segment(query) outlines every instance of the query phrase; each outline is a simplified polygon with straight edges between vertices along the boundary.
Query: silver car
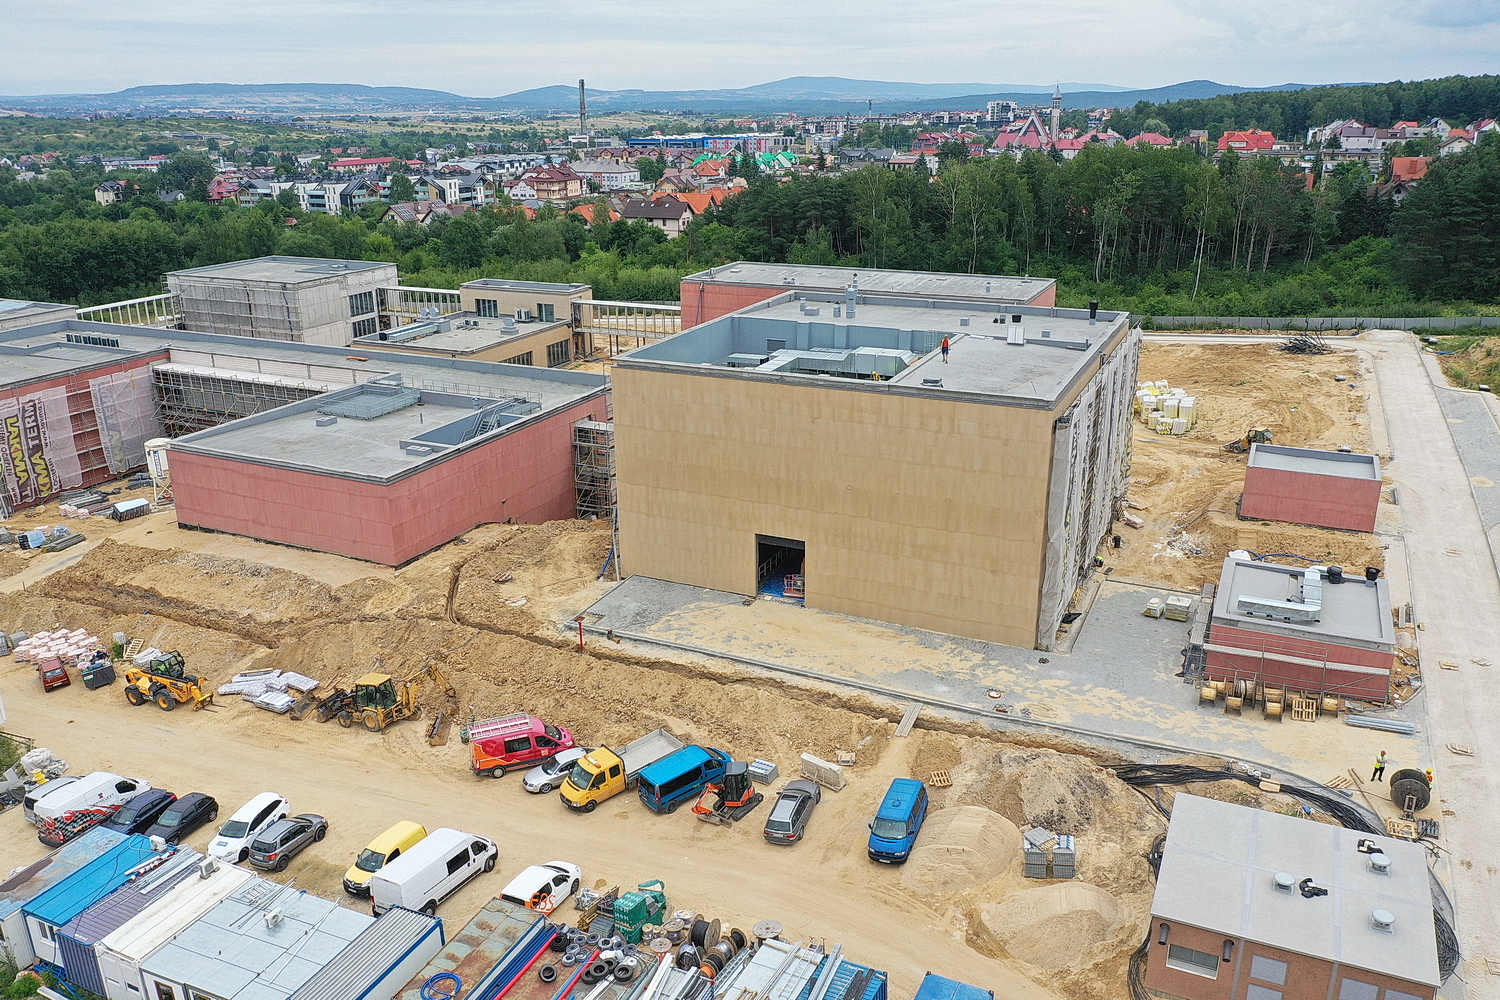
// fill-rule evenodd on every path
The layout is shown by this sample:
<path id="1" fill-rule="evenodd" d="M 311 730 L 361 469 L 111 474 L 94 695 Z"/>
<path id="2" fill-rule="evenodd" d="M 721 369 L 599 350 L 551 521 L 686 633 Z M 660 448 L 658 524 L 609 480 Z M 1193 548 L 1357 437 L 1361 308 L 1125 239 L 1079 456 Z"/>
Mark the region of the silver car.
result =
<path id="1" fill-rule="evenodd" d="M 590 748 L 574 747 L 561 752 L 546 762 L 528 771 L 523 780 L 525 790 L 532 793 L 549 793 L 559 788 L 577 760 L 591 752 Z"/>
<path id="2" fill-rule="evenodd" d="M 328 826 L 327 819 L 310 813 L 278 820 L 255 837 L 250 846 L 249 861 L 253 866 L 266 870 L 283 871 L 294 857 L 313 842 L 324 840 Z"/>
<path id="3" fill-rule="evenodd" d="M 821 798 L 821 789 L 814 781 L 797 779 L 789 782 L 780 793 L 769 814 L 762 834 L 770 844 L 793 845 L 802 839 L 808 819 Z"/>

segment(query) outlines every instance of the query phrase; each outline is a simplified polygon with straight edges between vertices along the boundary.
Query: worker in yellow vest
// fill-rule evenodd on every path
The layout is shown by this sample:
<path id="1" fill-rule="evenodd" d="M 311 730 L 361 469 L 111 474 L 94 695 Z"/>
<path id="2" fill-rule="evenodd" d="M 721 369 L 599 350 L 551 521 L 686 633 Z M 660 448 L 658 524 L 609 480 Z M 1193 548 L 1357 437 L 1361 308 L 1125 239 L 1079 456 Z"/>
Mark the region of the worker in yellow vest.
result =
<path id="1" fill-rule="evenodd" d="M 1371 779 L 1372 782 L 1378 781 L 1382 777 L 1388 761 L 1386 751 L 1382 750 L 1377 757 Z"/>

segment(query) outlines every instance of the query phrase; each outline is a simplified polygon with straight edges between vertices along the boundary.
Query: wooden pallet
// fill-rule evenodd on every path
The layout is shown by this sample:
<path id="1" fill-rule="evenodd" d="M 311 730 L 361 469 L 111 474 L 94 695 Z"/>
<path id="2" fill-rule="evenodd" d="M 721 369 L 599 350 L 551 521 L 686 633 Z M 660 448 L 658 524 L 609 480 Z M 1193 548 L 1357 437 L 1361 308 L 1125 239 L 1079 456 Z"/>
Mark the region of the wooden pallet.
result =
<path id="1" fill-rule="evenodd" d="M 129 640 L 124 652 L 124 659 L 131 660 L 144 649 L 144 640 L 139 638 Z"/>
<path id="2" fill-rule="evenodd" d="M 930 786 L 942 788 L 953 786 L 953 781 L 950 772 L 945 769 L 932 772 L 927 781 Z"/>
<path id="3" fill-rule="evenodd" d="M 1403 819 L 1386 818 L 1385 823 L 1388 835 L 1395 838 L 1416 841 L 1418 837 L 1418 828 L 1416 822 Z"/>
<path id="4" fill-rule="evenodd" d="M 1295 721 L 1316 722 L 1319 712 L 1319 702 L 1314 699 L 1292 698 L 1290 702 L 1291 710 L 1291 718 Z"/>
<path id="5" fill-rule="evenodd" d="M 1323 783 L 1327 787 L 1337 789 L 1348 789 L 1353 788 L 1353 783 L 1349 776 L 1341 774 L 1337 774 Z"/>

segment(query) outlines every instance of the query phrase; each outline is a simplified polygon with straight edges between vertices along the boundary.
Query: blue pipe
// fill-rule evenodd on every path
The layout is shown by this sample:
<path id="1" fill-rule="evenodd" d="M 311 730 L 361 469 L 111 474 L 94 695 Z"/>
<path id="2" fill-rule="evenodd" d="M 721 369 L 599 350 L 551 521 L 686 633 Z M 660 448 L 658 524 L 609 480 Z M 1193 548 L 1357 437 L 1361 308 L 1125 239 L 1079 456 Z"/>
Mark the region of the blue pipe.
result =
<path id="1" fill-rule="evenodd" d="M 462 981 L 457 975 L 451 972 L 440 972 L 427 979 L 423 984 L 420 990 L 421 997 L 425 1000 L 453 1000 L 462 989 Z M 437 992 L 437 984 L 451 982 L 452 986 L 451 991 Z"/>

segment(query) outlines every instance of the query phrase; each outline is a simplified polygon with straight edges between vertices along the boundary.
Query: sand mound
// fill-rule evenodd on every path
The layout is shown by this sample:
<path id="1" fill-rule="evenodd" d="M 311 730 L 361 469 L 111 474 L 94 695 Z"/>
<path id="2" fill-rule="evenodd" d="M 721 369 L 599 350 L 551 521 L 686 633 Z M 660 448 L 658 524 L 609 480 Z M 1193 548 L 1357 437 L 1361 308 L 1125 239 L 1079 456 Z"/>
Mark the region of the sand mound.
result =
<path id="1" fill-rule="evenodd" d="M 1018 826 L 1040 825 L 1061 833 L 1083 834 L 1095 819 L 1109 809 L 1111 799 L 1126 788 L 1101 768 L 1083 758 L 1042 750 L 1000 748 L 964 767 L 965 789 L 958 801 L 984 806 L 997 812 Z"/>
<path id="2" fill-rule="evenodd" d="M 984 883 L 1005 871 L 1019 865 L 1021 835 L 1015 824 L 989 809 L 975 806 L 960 806 L 931 812 L 918 838 L 918 842 L 902 872 L 902 883 L 905 888 L 925 897 L 942 896 Z"/>
<path id="3" fill-rule="evenodd" d="M 1086 966 L 1099 958 L 1101 952 L 1114 949 L 1115 937 L 1126 917 L 1120 905 L 1113 895 L 1088 883 L 1063 882 L 1020 891 L 995 903 L 983 904 L 971 918 L 971 934 L 992 948 L 997 946 L 1010 956 L 1027 963 L 1053 969 Z"/>

